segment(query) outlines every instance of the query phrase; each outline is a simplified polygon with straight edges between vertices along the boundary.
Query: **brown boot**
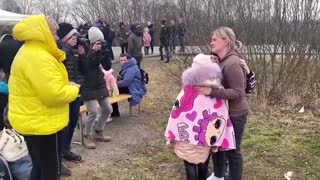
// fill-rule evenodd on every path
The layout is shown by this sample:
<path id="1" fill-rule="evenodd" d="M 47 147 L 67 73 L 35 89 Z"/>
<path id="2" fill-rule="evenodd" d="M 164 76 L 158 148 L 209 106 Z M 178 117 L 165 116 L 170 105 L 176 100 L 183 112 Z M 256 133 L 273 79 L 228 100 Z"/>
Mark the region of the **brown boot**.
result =
<path id="1" fill-rule="evenodd" d="M 111 141 L 111 137 L 107 136 L 104 136 L 102 132 L 103 131 L 96 131 L 96 133 L 94 139 L 97 141 L 106 142 L 110 142 Z"/>
<path id="2" fill-rule="evenodd" d="M 84 146 L 89 149 L 96 149 L 96 146 L 93 140 L 93 137 L 90 135 L 85 135 L 84 138 Z"/>

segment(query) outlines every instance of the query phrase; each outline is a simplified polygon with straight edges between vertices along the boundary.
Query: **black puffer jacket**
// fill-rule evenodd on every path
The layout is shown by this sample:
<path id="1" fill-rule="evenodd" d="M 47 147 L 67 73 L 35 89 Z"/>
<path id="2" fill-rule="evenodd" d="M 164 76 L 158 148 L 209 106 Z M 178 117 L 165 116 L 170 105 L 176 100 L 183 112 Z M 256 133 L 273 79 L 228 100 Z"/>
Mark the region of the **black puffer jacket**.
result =
<path id="1" fill-rule="evenodd" d="M 5 75 L 5 81 L 7 81 L 9 79 L 11 66 L 15 56 L 18 51 L 22 45 L 22 43 L 14 39 L 12 35 L 5 35 L 1 37 L 0 48 L 0 69 L 2 69 L 4 71 Z"/>
<path id="2" fill-rule="evenodd" d="M 68 73 L 69 81 L 71 81 L 81 85 L 83 84 L 84 80 L 83 74 L 80 71 L 80 64 L 79 55 L 77 50 L 71 47 L 67 44 L 65 43 L 61 43 L 62 47 L 62 48 L 66 54 L 66 60 L 63 62 L 66 68 Z"/>
<path id="3" fill-rule="evenodd" d="M 104 67 L 105 71 L 111 69 L 111 59 L 105 53 L 99 52 L 95 52 L 91 51 L 86 57 L 81 57 L 81 71 L 84 75 L 84 81 L 81 87 L 81 97 L 83 101 L 95 100 L 103 98 L 109 96 L 108 90 L 107 90 L 103 72 L 99 69 L 100 64 Z"/>

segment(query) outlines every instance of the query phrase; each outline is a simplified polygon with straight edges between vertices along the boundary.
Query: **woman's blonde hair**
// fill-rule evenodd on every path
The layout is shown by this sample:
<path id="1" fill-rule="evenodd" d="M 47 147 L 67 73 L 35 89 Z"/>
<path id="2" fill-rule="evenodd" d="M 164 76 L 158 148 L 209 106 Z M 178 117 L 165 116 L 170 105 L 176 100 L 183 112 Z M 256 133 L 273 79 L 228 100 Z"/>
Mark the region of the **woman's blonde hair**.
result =
<path id="1" fill-rule="evenodd" d="M 58 30 L 59 28 L 58 24 L 57 23 L 53 18 L 46 16 L 46 21 L 51 32 L 54 32 Z"/>
<path id="2" fill-rule="evenodd" d="M 240 55 L 244 54 L 243 53 L 242 51 L 243 45 L 241 41 L 237 40 L 234 32 L 231 28 L 227 27 L 220 27 L 212 33 L 223 39 L 227 39 L 229 42 L 229 48 L 234 51 Z"/>

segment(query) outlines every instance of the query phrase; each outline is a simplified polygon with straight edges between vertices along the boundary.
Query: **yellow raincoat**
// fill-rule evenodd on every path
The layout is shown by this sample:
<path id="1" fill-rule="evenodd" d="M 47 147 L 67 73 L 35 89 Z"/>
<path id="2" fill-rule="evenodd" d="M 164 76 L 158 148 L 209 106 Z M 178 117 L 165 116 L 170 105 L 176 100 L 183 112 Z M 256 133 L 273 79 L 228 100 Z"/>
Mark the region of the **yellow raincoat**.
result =
<path id="1" fill-rule="evenodd" d="M 67 125 L 69 118 L 69 103 L 76 99 L 79 91 L 77 87 L 69 85 L 67 72 L 62 62 L 65 58 L 64 52 L 59 49 L 48 26 L 44 15 L 36 15 L 23 20 L 14 26 L 13 31 L 13 35 L 17 40 L 25 42 L 18 52 L 13 62 L 9 82 L 9 121 L 13 128 L 18 132 L 25 135 L 48 135 L 53 134 L 61 130 Z"/>

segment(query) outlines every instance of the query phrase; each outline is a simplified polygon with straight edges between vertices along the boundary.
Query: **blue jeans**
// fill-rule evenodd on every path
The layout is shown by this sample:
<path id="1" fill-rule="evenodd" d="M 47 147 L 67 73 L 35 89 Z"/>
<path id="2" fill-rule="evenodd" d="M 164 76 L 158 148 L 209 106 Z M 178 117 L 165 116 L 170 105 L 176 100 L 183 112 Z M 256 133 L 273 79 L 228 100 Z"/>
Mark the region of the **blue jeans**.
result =
<path id="1" fill-rule="evenodd" d="M 27 155 L 19 159 L 14 162 L 9 162 L 9 165 L 11 173 L 13 177 L 13 179 L 18 180 L 28 180 L 30 177 L 31 171 L 33 166 L 32 165 L 32 161 L 29 155 Z"/>
<path id="2" fill-rule="evenodd" d="M 74 132 L 74 128 L 75 130 L 78 121 L 80 108 L 81 104 L 81 100 L 79 96 L 75 101 L 71 102 L 69 106 L 69 121 L 68 126 L 62 131 L 64 131 L 63 138 L 63 152 L 68 151 L 70 151 L 70 147 L 72 139 Z"/>
<path id="3" fill-rule="evenodd" d="M 229 163 L 229 180 L 241 180 L 242 178 L 243 158 L 242 160 L 241 147 L 242 138 L 244 131 L 245 125 L 247 121 L 247 115 L 243 115 L 245 116 L 235 117 L 231 117 L 231 119 L 234 129 L 235 132 L 236 148 L 235 150 L 225 151 L 219 151 L 213 155 L 214 172 L 215 176 L 221 178 L 219 177 L 224 177 L 226 168 L 225 170 L 226 162 L 228 159 Z"/>

